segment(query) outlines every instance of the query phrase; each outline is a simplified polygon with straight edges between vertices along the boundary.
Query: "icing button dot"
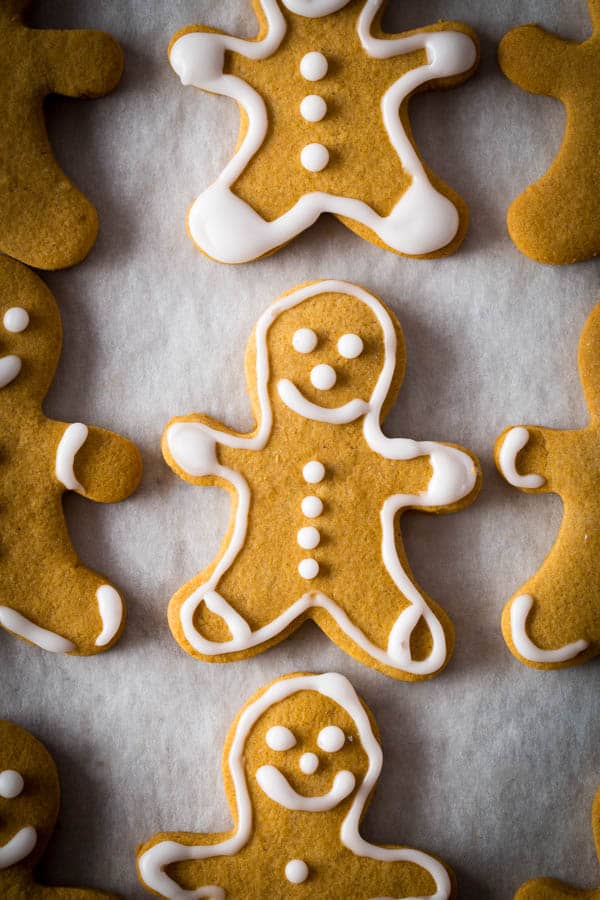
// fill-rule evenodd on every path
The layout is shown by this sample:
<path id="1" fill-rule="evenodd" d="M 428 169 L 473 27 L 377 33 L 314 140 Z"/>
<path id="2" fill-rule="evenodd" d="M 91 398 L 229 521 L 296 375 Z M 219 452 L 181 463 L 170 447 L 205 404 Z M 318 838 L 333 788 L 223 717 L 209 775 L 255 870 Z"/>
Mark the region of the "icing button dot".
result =
<path id="1" fill-rule="evenodd" d="M 286 879 L 293 884 L 302 884 L 308 878 L 309 872 L 308 866 L 303 860 L 293 859 L 286 864 L 285 873 Z"/>
<path id="2" fill-rule="evenodd" d="M 300 547 L 307 550 L 311 550 L 317 547 L 320 542 L 320 534 L 317 528 L 313 526 L 307 526 L 299 529 L 297 536 L 297 541 Z"/>
<path id="3" fill-rule="evenodd" d="M 317 771 L 319 764 L 319 759 L 316 754 L 310 752 L 303 753 L 299 761 L 299 767 L 303 774 L 311 775 Z"/>
<path id="4" fill-rule="evenodd" d="M 14 799 L 20 795 L 24 787 L 24 780 L 20 773 L 13 770 L 5 770 L 0 773 L 0 797 L 7 799 Z"/>
<path id="5" fill-rule="evenodd" d="M 320 390 L 329 390 L 334 387 L 337 380 L 337 376 L 335 371 L 330 365 L 324 364 L 319 364 L 313 368 L 310 374 L 310 380 L 314 387 Z"/>
<path id="6" fill-rule="evenodd" d="M 323 511 L 323 504 L 319 497 L 310 495 L 305 497 L 304 497 L 301 503 L 302 514 L 308 518 L 315 518 L 321 515 Z"/>
<path id="7" fill-rule="evenodd" d="M 312 143 L 305 146 L 302 150 L 300 156 L 303 167 L 310 172 L 317 173 L 323 170 L 329 164 L 329 152 L 325 146 L 319 143 Z"/>
<path id="8" fill-rule="evenodd" d="M 325 478 L 325 468 L 323 464 L 315 459 L 305 464 L 302 471 L 303 477 L 306 482 L 312 484 L 320 483 Z"/>
<path id="9" fill-rule="evenodd" d="M 11 333 L 21 333 L 29 326 L 30 320 L 29 316 L 26 310 L 20 307 L 12 307 L 5 312 L 3 319 L 4 328 Z"/>
<path id="10" fill-rule="evenodd" d="M 315 559 L 309 558 L 305 558 L 298 564 L 298 571 L 301 577 L 307 580 L 312 580 L 319 574 L 319 564 Z"/>
<path id="11" fill-rule="evenodd" d="M 312 51 L 304 55 L 300 63 L 300 73 L 307 81 L 318 81 L 326 76 L 328 69 L 328 63 L 326 57 L 320 52 L 316 51 Z"/>
<path id="12" fill-rule="evenodd" d="M 321 121 L 326 115 L 328 110 L 326 101 L 322 97 L 313 94 L 304 97 L 300 104 L 300 114 L 304 120 L 313 123 Z"/>

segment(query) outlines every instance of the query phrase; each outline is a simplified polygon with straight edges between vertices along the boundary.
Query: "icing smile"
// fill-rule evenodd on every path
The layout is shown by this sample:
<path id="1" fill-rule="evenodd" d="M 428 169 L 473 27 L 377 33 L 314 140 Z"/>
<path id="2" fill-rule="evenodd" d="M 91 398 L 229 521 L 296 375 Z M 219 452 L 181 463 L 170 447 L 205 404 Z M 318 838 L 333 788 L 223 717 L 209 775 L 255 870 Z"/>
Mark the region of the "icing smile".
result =
<path id="1" fill-rule="evenodd" d="M 19 831 L 5 844 L 0 846 L 0 869 L 4 869 L 14 865 L 26 858 L 33 850 L 37 842 L 37 834 L 35 829 L 31 826 L 26 826 Z"/>
<path id="2" fill-rule="evenodd" d="M 315 797 L 307 797 L 297 792 L 289 783 L 286 777 L 273 765 L 264 765 L 257 770 L 256 777 L 259 785 L 263 791 L 270 799 L 289 810 L 315 812 L 324 812 L 332 810 L 351 794 L 355 786 L 355 776 L 347 770 L 343 770 L 337 773 L 334 779 L 332 787 L 328 793 Z"/>
<path id="3" fill-rule="evenodd" d="M 9 384 L 17 377 L 21 370 L 22 364 L 20 357 L 13 355 L 8 355 L 0 358 L 0 388 L 7 386 Z"/>
<path id="4" fill-rule="evenodd" d="M 354 399 L 339 407 L 330 408 L 320 406 L 307 399 L 294 383 L 287 379 L 282 379 L 277 383 L 277 388 L 280 398 L 289 409 L 305 418 L 337 425 L 350 423 L 364 415 L 369 411 L 369 404 L 361 399 Z"/>

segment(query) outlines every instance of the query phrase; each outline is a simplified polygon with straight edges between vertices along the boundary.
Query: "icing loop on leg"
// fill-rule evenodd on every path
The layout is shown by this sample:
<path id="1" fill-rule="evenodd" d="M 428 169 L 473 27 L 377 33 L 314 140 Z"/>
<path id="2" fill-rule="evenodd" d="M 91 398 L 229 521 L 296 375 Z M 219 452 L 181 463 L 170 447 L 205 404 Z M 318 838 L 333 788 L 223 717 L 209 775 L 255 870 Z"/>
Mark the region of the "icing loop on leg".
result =
<path id="1" fill-rule="evenodd" d="M 590 646 L 586 640 L 581 639 L 555 649 L 542 649 L 535 644 L 527 633 L 527 620 L 534 603 L 534 598 L 530 595 L 524 594 L 515 598 L 510 607 L 510 620 L 512 640 L 519 654 L 525 659 L 531 662 L 553 664 L 567 662 L 573 659 L 582 653 Z"/>

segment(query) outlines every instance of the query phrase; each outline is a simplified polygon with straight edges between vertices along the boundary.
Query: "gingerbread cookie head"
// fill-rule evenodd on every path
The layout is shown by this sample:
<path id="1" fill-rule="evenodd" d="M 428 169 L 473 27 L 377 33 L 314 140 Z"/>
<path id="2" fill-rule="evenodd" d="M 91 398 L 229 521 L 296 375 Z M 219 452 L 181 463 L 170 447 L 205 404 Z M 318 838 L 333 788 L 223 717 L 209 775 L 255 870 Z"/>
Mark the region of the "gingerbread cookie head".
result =
<path id="1" fill-rule="evenodd" d="M 342 425 L 356 420 L 370 411 L 378 418 L 383 418 L 394 401 L 404 373 L 405 351 L 400 324 L 378 298 L 357 286 L 352 286 L 352 293 L 336 290 L 334 284 L 323 283 L 317 292 L 314 281 L 285 295 L 273 304 L 259 320 L 248 345 L 246 369 L 253 399 L 260 399 L 261 387 L 268 377 L 268 395 L 275 415 L 290 412 L 303 418 Z"/>
<path id="2" fill-rule="evenodd" d="M 9 722 L 1 721 L 0 726 L 0 886 L 18 884 L 20 875 L 33 869 L 39 860 L 54 828 L 58 812 L 60 788 L 56 768 L 52 759 L 43 745 L 25 730 Z"/>
<path id="3" fill-rule="evenodd" d="M 17 266 L 5 257 L 0 259 L 0 282 L 2 289 L 0 300 L 0 415 L 19 409 L 38 407 L 44 398 L 52 381 L 60 355 L 62 340 L 62 329 L 58 307 L 50 291 L 40 279 L 23 267 Z"/>
<path id="4" fill-rule="evenodd" d="M 255 817 L 267 820 L 275 815 L 279 823 L 291 816 L 297 828 L 299 813 L 303 818 L 319 812 L 320 828 L 338 828 L 354 807 L 353 821 L 360 821 L 364 804 L 374 786 L 381 767 L 382 756 L 372 718 L 345 678 L 334 674 L 324 676 L 304 675 L 288 676 L 268 686 L 250 701 L 237 718 L 227 739 L 224 762 L 225 779 L 232 789 L 243 773 Z M 237 816 L 242 819 L 243 811 L 238 807 Z"/>
<path id="5" fill-rule="evenodd" d="M 251 897 L 293 897 L 298 892 L 325 898 L 354 897 L 409 897 L 420 900 L 447 900 L 454 895 L 451 872 L 441 863 L 425 853 L 405 847 L 371 845 L 361 837 L 359 827 L 382 767 L 382 752 L 373 718 L 346 678 L 333 672 L 321 675 L 302 673 L 281 677 L 258 692 L 240 711 L 228 735 L 223 760 L 224 781 L 236 829 L 228 835 L 158 834 L 138 851 L 139 874 L 146 887 L 167 898 L 204 897 L 233 900 Z"/>

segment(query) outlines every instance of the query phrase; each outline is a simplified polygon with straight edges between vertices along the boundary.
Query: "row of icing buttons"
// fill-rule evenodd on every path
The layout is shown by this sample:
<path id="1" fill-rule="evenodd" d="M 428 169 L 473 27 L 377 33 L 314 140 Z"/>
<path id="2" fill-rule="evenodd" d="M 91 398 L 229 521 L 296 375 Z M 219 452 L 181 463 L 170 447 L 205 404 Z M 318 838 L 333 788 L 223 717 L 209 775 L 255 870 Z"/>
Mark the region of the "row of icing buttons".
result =
<path id="1" fill-rule="evenodd" d="M 313 550 L 319 545 L 321 537 L 319 530 L 312 525 L 300 528 L 297 535 L 297 542 L 302 549 Z M 325 468 L 321 462 L 314 460 L 305 464 L 302 471 L 305 482 L 309 484 L 319 484 L 325 476 Z M 321 515 L 323 508 L 323 503 L 317 496 L 309 495 L 303 498 L 301 505 L 302 512 L 308 518 L 315 518 Z M 306 557 L 298 564 L 298 571 L 301 577 L 307 580 L 315 578 L 319 572 L 319 564 L 314 558 Z"/>
<path id="2" fill-rule="evenodd" d="M 301 75 L 308 81 L 318 81 L 326 76 L 328 69 L 328 63 L 326 57 L 318 51 L 311 51 L 302 58 L 300 65 Z M 326 147 L 319 143 L 312 143 L 305 146 L 301 152 L 301 162 L 305 169 L 311 172 L 321 172 L 329 163 L 329 153 Z M 320 122 L 327 113 L 327 103 L 322 97 L 313 94 L 305 96 L 300 105 L 300 113 L 305 120 L 311 122 Z"/>

